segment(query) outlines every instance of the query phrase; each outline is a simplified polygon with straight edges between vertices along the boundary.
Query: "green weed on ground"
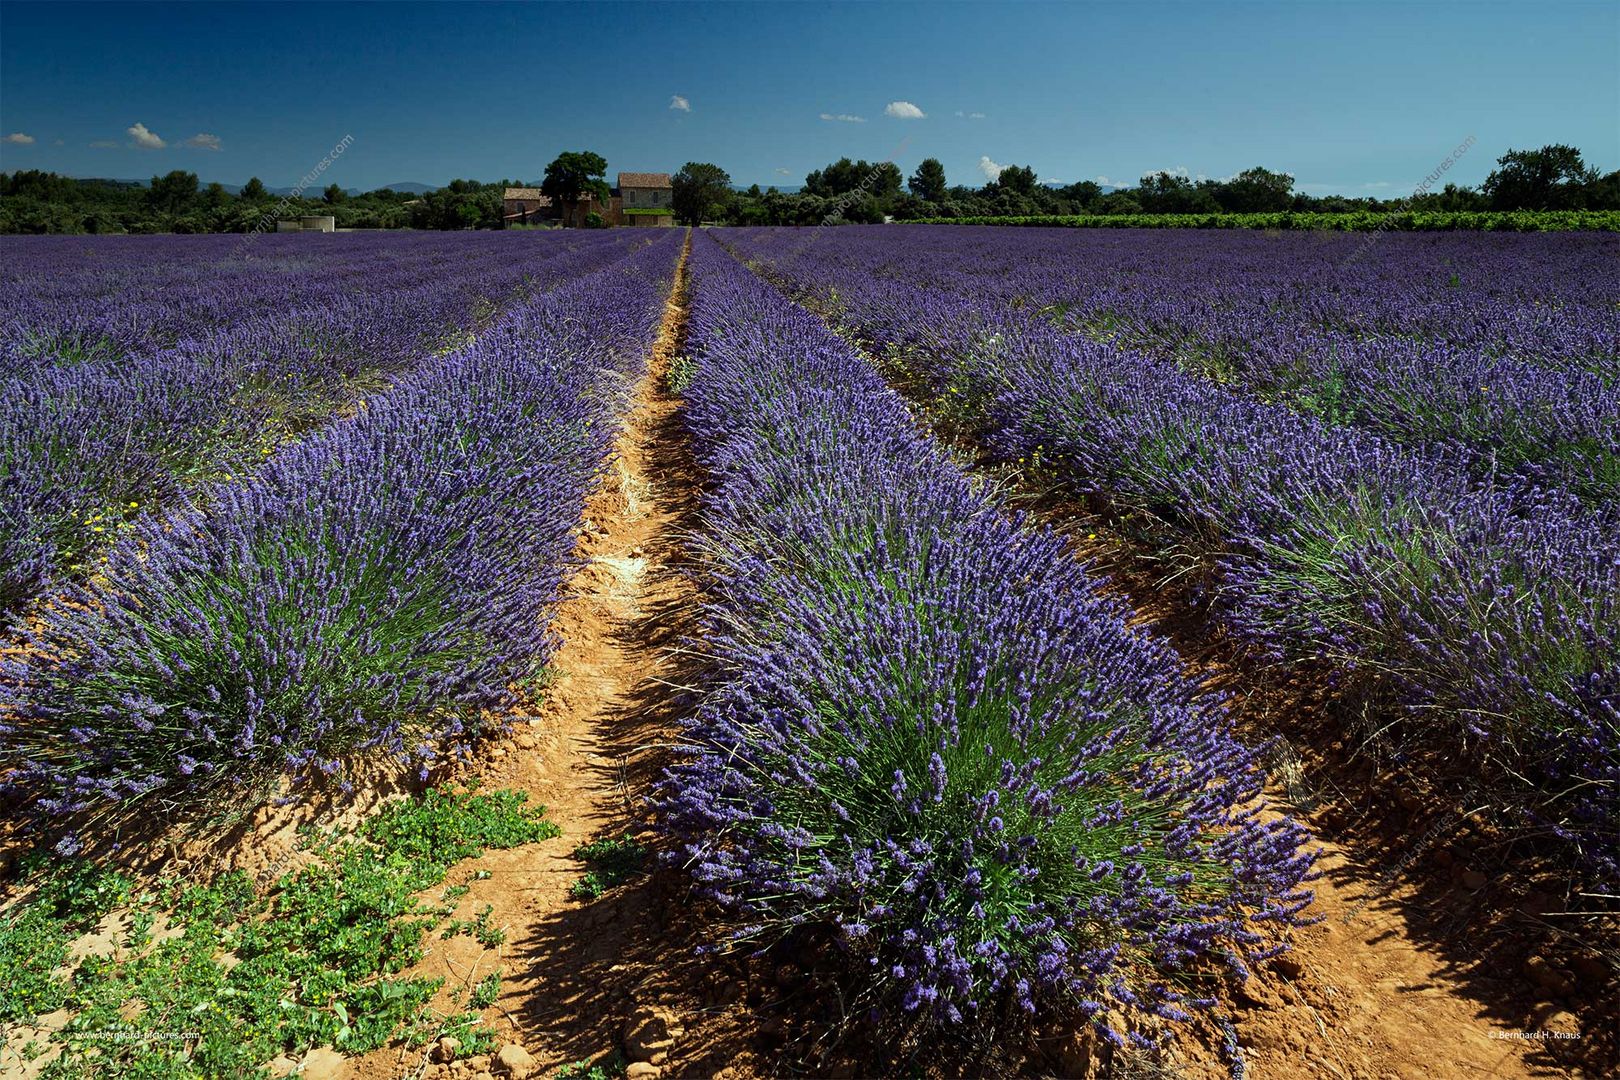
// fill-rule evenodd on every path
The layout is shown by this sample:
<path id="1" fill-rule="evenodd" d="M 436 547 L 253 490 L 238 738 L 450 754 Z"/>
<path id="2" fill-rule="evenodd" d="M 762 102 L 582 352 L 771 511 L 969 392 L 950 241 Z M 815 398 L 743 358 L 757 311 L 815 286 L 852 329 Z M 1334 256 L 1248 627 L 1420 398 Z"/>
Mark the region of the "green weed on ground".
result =
<path id="1" fill-rule="evenodd" d="M 563 1066 L 554 1073 L 554 1080 L 614 1080 L 625 1075 L 627 1070 L 627 1064 L 620 1053 L 616 1050 L 601 1062 L 593 1063 L 588 1059 L 574 1062 Z"/>
<path id="2" fill-rule="evenodd" d="M 475 1010 L 443 1017 L 429 1007 L 443 980 L 403 975 L 422 955 L 425 936 L 453 912 L 467 885 L 448 885 L 436 906 L 417 895 L 444 882 L 454 864 L 491 848 L 508 848 L 556 836 L 560 831 L 518 791 L 454 792 L 438 789 L 386 807 L 351 835 L 308 832 L 303 843 L 318 861 L 279 880 L 267 896 L 258 897 L 246 875 L 233 871 L 202 885 L 164 879 L 137 893 L 128 878 L 89 866 L 40 860 L 24 864 L 24 882 L 33 892 L 0 915 L 0 1022 L 28 1021 L 65 1007 L 73 1017 L 54 1037 L 63 1053 L 41 1072 L 42 1079 L 256 1077 L 272 1057 L 323 1045 L 358 1054 L 400 1039 L 416 1047 L 450 1034 L 471 1054 L 493 1048 L 493 1039 Z M 108 949 L 70 963 L 72 942 L 117 911 Z M 481 1012 L 499 995 L 498 973 L 474 986 L 467 1005 Z M 468 925 L 485 945 L 502 940 L 485 909 Z M 46 1048 L 27 1047 L 35 1058 Z"/>
<path id="3" fill-rule="evenodd" d="M 627 835 L 617 839 L 604 839 L 575 847 L 574 857 L 593 865 L 570 889 L 569 896 L 575 900 L 588 901 L 598 899 L 604 892 L 643 872 L 650 851 Z"/>

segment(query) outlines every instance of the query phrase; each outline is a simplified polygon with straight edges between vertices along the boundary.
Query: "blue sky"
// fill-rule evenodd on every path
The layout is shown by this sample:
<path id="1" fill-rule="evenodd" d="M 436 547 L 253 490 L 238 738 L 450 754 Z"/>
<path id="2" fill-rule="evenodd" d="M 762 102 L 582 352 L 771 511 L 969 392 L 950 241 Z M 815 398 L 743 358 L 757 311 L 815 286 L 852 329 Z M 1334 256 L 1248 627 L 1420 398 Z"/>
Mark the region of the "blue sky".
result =
<path id="1" fill-rule="evenodd" d="M 406 181 L 440 184 L 454 177 L 536 179 L 559 150 L 596 149 L 615 171 L 672 171 L 688 160 L 718 162 L 740 183 L 800 184 L 806 172 L 842 155 L 895 160 L 909 173 L 924 156 L 941 158 L 951 182 L 980 184 L 996 165 L 1029 164 L 1045 179 L 1128 183 L 1154 169 L 1222 177 L 1257 163 L 1288 171 L 1309 191 L 1403 196 L 1468 135 L 1478 139 L 1447 177 L 1476 185 L 1505 149 L 1571 142 L 1604 171 L 1620 168 L 1620 2 L 1093 4 L 600 4 L 596 5 L 398 4 L 0 4 L 0 169 L 46 168 L 74 175 L 138 178 L 181 167 L 210 180 L 292 185 L 346 135 L 354 140 L 326 177 L 360 189 Z"/>

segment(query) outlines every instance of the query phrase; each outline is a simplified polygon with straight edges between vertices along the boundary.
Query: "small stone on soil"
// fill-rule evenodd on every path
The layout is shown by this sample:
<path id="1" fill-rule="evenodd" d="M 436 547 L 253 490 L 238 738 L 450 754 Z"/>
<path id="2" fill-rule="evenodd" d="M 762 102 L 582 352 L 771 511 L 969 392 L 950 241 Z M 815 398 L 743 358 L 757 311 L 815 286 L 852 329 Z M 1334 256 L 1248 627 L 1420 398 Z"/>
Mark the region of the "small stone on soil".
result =
<path id="1" fill-rule="evenodd" d="M 300 1076 L 308 1080 L 336 1080 L 343 1072 L 345 1059 L 343 1055 L 334 1049 L 322 1047 L 310 1050 L 302 1060 Z"/>
<path id="2" fill-rule="evenodd" d="M 684 1033 L 684 1028 L 674 1013 L 667 1009 L 653 1006 L 640 1006 L 626 1024 L 623 1034 L 624 1049 L 627 1056 L 633 1060 L 658 1064 L 665 1060 L 677 1037 Z"/>
<path id="3" fill-rule="evenodd" d="M 535 1059 L 519 1044 L 508 1044 L 501 1047 L 495 1056 L 495 1064 L 500 1071 L 516 1080 L 525 1080 L 535 1072 Z"/>

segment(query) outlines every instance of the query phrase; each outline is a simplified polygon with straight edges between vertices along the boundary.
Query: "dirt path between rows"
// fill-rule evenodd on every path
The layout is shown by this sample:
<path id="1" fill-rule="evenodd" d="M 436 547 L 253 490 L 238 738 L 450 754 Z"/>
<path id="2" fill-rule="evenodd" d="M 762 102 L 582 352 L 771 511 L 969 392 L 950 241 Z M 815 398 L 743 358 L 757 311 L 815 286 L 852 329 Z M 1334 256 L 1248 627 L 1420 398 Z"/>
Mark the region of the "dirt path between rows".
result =
<path id="1" fill-rule="evenodd" d="M 669 367 L 683 344 L 686 313 L 686 251 L 646 374 L 633 395 L 602 486 L 587 502 L 578 553 L 588 561 L 575 577 L 552 625 L 561 642 L 541 705 L 508 739 L 482 750 L 472 770 L 485 786 L 526 790 L 563 832 L 557 839 L 490 853 L 451 872 L 451 883 L 467 880 L 471 891 L 458 903 L 462 919 L 492 905 L 489 921 L 505 933 L 502 945 L 484 949 L 471 935 L 431 941 L 429 954 L 414 972 L 447 980 L 436 1007 L 446 1015 L 464 1007 L 454 998 L 497 969 L 502 975 L 500 998 L 483 1015 L 497 1035 L 497 1053 L 440 1062 L 431 1048 L 407 1051 L 391 1048 L 345 1062 L 329 1075 L 350 1080 L 413 1078 L 547 1077 L 581 1061 L 603 1066 L 611 1076 L 629 1066 L 633 1080 L 652 1080 L 665 1071 L 711 1076 L 747 1054 L 747 1025 L 715 1001 L 714 986 L 726 966 L 699 953 L 703 928 L 677 872 L 655 870 L 588 902 L 568 895 L 588 867 L 572 855 L 577 844 L 628 835 L 656 850 L 649 799 L 679 731 L 678 716 L 689 704 L 690 641 L 698 602 L 697 568 L 684 543 L 694 527 L 700 472 L 691 456 L 676 399 L 667 388 Z"/>
<path id="2" fill-rule="evenodd" d="M 684 564 L 681 535 L 695 506 L 695 473 L 679 433 L 678 403 L 665 392 L 668 366 L 685 329 L 684 255 L 647 372 L 635 390 L 601 487 L 587 501 L 578 552 L 585 559 L 552 623 L 561 644 L 550 665 L 554 674 L 533 717 L 520 718 L 510 738 L 483 748 L 469 773 L 485 786 L 526 790 L 563 832 L 554 840 L 493 852 L 452 872 L 451 883 L 476 872 L 457 917 L 492 906 L 489 922 L 503 930 L 505 943 L 485 949 L 470 935 L 431 941 L 430 952 L 415 973 L 447 980 L 438 1007 L 445 1014 L 463 1008 L 450 995 L 499 970 L 503 978 L 496 1008 L 485 1012 L 501 1042 L 522 1046 L 535 1076 L 549 1076 L 558 1066 L 612 1052 L 627 1012 L 626 971 L 615 966 L 631 935 L 646 935 L 649 910 L 613 893 L 592 904 L 570 899 L 569 890 L 587 868 L 571 854 L 579 843 L 629 834 L 649 841 L 646 796 L 662 751 L 673 733 L 676 657 L 697 589 Z M 449 1073 L 426 1051 L 387 1049 L 348 1062 L 335 1075 L 365 1080 Z M 500 1065 L 476 1059 L 455 1065 L 454 1075 L 470 1077 Z"/>

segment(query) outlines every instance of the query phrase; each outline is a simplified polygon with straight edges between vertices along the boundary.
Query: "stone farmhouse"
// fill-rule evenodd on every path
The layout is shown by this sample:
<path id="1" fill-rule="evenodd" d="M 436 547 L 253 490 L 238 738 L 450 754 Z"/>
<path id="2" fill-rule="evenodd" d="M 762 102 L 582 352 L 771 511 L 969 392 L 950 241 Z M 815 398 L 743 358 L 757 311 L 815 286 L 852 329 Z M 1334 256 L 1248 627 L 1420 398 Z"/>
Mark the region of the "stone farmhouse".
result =
<path id="1" fill-rule="evenodd" d="M 673 227 L 672 182 L 669 174 L 620 172 L 607 201 L 591 195 L 559 208 L 536 187 L 508 187 L 503 194 L 503 225 L 536 224 L 559 224 L 565 227 L 583 227 L 590 213 L 601 215 L 604 225 L 626 227 Z"/>
<path id="2" fill-rule="evenodd" d="M 619 172 L 613 200 L 614 224 L 621 225 L 664 227 L 673 226 L 672 192 L 671 175 L 664 173 L 641 173 Z"/>

